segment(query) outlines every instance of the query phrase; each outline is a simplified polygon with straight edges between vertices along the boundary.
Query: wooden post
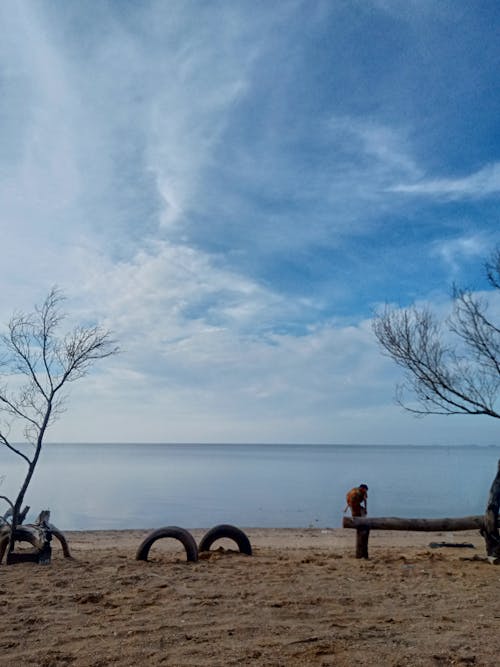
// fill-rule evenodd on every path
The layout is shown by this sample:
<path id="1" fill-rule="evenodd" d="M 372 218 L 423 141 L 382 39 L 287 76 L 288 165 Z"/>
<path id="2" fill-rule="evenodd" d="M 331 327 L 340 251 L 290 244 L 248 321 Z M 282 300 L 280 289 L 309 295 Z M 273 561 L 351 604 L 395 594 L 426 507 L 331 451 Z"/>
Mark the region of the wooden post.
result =
<path id="1" fill-rule="evenodd" d="M 368 543 L 370 530 L 367 528 L 358 528 L 356 532 L 356 558 L 361 559 L 369 559 L 368 552 Z"/>
<path id="2" fill-rule="evenodd" d="M 465 517 L 429 519 L 417 518 L 382 517 L 343 517 L 343 528 L 356 529 L 356 558 L 368 558 L 368 543 L 370 529 L 387 530 L 416 531 L 438 532 L 443 531 L 455 531 L 479 529 L 485 537 L 492 533 L 486 533 L 484 514 Z M 488 552 L 489 559 L 495 562 L 500 558 L 500 552 L 497 558 Z M 500 548 L 500 542 L 492 541 L 494 550 Z M 493 525 L 498 525 L 498 514 L 495 514 Z M 498 488 L 500 493 L 500 461 L 499 463 Z M 495 507 L 490 502 L 490 510 L 494 515 Z M 496 533 L 498 536 L 498 527 Z"/>
<path id="3" fill-rule="evenodd" d="M 495 564 L 500 564 L 500 538 L 499 525 L 500 503 L 500 460 L 499 460 L 496 474 L 490 489 L 485 515 L 450 518 L 428 519 L 417 518 L 410 519 L 395 517 L 343 517 L 343 527 L 356 529 L 357 533 L 356 546 L 356 558 L 368 558 L 368 539 L 370 529 L 438 532 L 443 531 L 455 531 L 479 529 L 486 542 L 486 549 L 488 560 Z"/>

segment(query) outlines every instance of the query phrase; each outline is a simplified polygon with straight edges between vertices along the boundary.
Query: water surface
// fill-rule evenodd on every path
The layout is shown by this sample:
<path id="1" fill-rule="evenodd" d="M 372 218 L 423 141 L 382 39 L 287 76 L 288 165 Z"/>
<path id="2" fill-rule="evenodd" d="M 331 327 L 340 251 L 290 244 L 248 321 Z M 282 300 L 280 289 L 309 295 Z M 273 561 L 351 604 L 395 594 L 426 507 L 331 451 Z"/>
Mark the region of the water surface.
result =
<path id="1" fill-rule="evenodd" d="M 26 500 L 32 508 L 31 519 L 43 508 L 51 509 L 53 522 L 62 529 L 100 529 L 145 528 L 174 525 L 191 528 L 212 526 L 218 523 L 232 523 L 246 527 L 339 527 L 341 523 L 346 490 L 364 481 L 369 487 L 369 514 L 383 516 L 426 517 L 458 516 L 482 513 L 500 454 L 500 447 L 448 447 L 287 445 L 125 444 L 46 444 Z M 11 496 L 19 486 L 24 464 L 4 448 L 0 448 L 0 474 L 4 477 L 0 493 Z"/>

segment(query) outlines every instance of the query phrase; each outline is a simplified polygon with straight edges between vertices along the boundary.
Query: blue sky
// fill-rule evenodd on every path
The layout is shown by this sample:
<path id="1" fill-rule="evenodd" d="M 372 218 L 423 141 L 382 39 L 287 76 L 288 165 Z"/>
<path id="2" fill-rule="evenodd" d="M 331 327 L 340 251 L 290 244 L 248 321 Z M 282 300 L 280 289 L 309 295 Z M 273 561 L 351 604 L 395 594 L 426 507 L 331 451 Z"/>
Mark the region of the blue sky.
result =
<path id="1" fill-rule="evenodd" d="M 444 314 L 453 281 L 483 291 L 482 262 L 499 241 L 498 206 L 500 195 L 500 45 L 500 5 L 495 1 L 366 0 L 253 2 L 247 1 L 87 2 L 7 0 L 0 4 L 0 214 L 2 244 L 0 317 L 6 321 L 14 309 L 31 307 L 56 283 L 66 292 L 68 311 L 79 320 L 98 318 L 118 336 L 124 352 L 72 387 L 69 410 L 50 432 L 52 440 L 103 441 L 388 443 L 440 444 L 497 443 L 496 420 L 463 417 L 415 419 L 392 402 L 399 372 L 377 347 L 369 324 L 377 305 L 428 302 Z"/>

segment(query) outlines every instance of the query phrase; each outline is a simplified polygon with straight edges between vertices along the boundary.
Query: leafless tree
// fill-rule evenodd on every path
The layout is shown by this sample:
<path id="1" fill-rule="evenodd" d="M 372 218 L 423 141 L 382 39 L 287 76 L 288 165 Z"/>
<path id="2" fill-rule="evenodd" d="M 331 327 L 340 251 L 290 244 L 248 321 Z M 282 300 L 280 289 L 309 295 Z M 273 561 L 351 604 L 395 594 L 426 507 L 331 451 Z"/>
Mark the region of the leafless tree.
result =
<path id="1" fill-rule="evenodd" d="M 402 310 L 387 307 L 374 319 L 373 330 L 382 348 L 404 371 L 404 381 L 397 389 L 397 401 L 406 409 L 418 415 L 440 414 L 445 415 L 459 414 L 482 415 L 500 418 L 498 403 L 500 387 L 500 326 L 489 313 L 488 303 L 483 297 L 468 290 L 455 288 L 453 292 L 453 312 L 446 321 L 440 322 L 429 309 L 412 307 Z M 498 512 L 500 501 L 500 483 L 497 476 L 492 487 L 485 519 L 486 525 L 485 537 L 489 554 L 500 558 L 500 536 L 497 528 Z M 497 249 L 485 266 L 487 279 L 493 288 L 500 290 L 500 249 Z M 409 404 L 406 397 L 408 392 L 416 399 L 416 403 Z"/>
<path id="2" fill-rule="evenodd" d="M 60 307 L 65 298 L 57 288 L 52 288 L 42 304 L 29 313 L 16 313 L 9 321 L 6 333 L 0 336 L 1 355 L 0 360 L 0 412 L 3 418 L 0 424 L 0 444 L 25 461 L 27 468 L 26 475 L 15 500 L 1 496 L 11 507 L 11 539 L 9 550 L 13 549 L 15 528 L 19 525 L 24 498 L 40 456 L 45 435 L 49 426 L 64 411 L 64 385 L 84 377 L 95 361 L 108 357 L 116 353 L 118 349 L 109 331 L 97 326 L 78 326 L 64 334 L 59 332 L 65 316 Z M 22 422 L 25 441 L 31 445 L 29 449 L 12 442 L 10 435 L 14 424 Z M 12 388 L 7 387 L 7 378 Z"/>
<path id="3" fill-rule="evenodd" d="M 463 414 L 486 415 L 500 419 L 500 412 L 497 404 L 500 387 L 500 328 L 488 314 L 487 301 L 467 290 L 455 288 L 453 293 L 454 305 L 452 315 L 442 324 L 428 309 L 412 307 L 401 310 L 387 308 L 374 319 L 373 330 L 382 348 L 405 372 L 404 381 L 397 389 L 397 400 L 406 409 L 419 415 L 438 414 Z M 493 287 L 500 290 L 500 250 L 486 266 L 488 280 Z M 408 390 L 418 400 L 416 405 L 408 405 L 406 397 Z"/>

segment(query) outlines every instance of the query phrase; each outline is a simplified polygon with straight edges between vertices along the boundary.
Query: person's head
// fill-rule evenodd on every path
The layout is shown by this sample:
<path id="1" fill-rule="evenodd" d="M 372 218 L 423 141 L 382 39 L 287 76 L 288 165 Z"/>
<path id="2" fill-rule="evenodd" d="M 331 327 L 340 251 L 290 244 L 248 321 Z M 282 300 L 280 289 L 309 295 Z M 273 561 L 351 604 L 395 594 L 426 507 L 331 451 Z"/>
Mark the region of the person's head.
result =
<path id="1" fill-rule="evenodd" d="M 368 491 L 368 486 L 366 484 L 362 483 L 363 484 L 360 484 L 359 488 L 364 489 L 366 491 Z"/>

